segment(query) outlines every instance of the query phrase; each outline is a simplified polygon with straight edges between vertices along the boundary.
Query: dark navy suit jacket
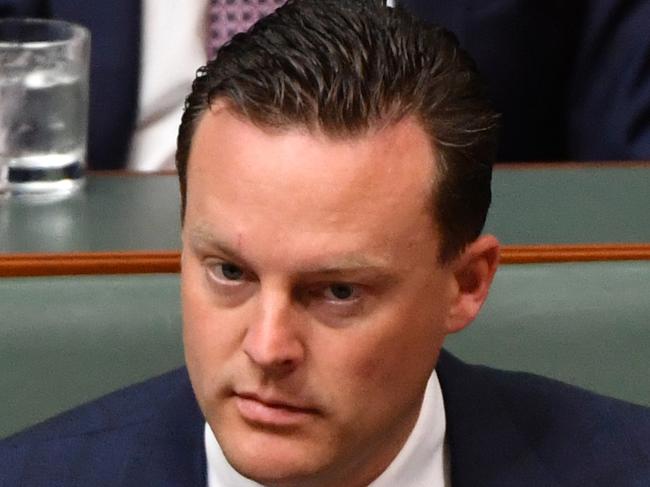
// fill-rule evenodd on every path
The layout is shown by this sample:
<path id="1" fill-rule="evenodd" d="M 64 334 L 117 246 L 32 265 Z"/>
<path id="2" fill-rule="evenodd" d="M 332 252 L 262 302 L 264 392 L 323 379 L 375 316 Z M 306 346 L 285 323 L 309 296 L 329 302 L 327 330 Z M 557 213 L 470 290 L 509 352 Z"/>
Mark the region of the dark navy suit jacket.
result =
<path id="1" fill-rule="evenodd" d="M 476 60 L 485 77 L 496 108 L 503 113 L 503 129 L 499 160 L 595 160 L 650 159 L 650 0 L 400 0 L 401 4 L 424 19 L 442 24 L 456 33 L 462 44 Z M 139 68 L 140 0 L 0 0 L 0 16 L 41 16 L 68 19 L 88 26 L 93 35 L 89 151 L 89 167 L 107 169 L 123 167 L 136 114 Z"/>
<path id="2" fill-rule="evenodd" d="M 452 486 L 457 487 L 547 487 L 558 486 L 647 487 L 650 483 L 650 410 L 593 394 L 550 380 L 527 374 L 506 372 L 465 364 L 443 351 L 437 367 L 447 415 L 447 437 L 450 447 Z M 203 418 L 197 406 L 185 368 L 117 392 L 0 442 L 0 483 L 1 487 L 72 486 L 200 486 L 206 483 L 206 462 L 203 441 Z"/>

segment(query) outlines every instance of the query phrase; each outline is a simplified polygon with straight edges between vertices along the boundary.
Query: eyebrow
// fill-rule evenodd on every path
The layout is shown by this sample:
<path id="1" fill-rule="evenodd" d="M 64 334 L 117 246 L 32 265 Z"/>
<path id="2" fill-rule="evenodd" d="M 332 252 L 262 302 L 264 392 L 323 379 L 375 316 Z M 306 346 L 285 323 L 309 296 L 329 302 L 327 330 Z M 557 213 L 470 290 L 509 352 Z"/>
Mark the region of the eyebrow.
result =
<path id="1" fill-rule="evenodd" d="M 344 256 L 340 258 L 332 259 L 332 261 L 317 265 L 308 265 L 302 268 L 302 273 L 308 274 L 331 275 L 335 275 L 347 273 L 386 273 L 386 266 L 378 262 L 374 262 L 370 260 L 351 255 L 349 256 Z"/>
<path id="2" fill-rule="evenodd" d="M 317 275 L 325 277 L 352 274 L 363 275 L 370 274 L 386 279 L 390 277 L 387 263 L 381 258 L 372 259 L 356 254 L 349 254 L 335 257 L 328 261 L 316 264 L 308 264 L 296 270 L 296 274 L 307 275 Z M 198 225 L 187 232 L 192 247 L 204 250 L 216 251 L 228 258 L 249 268 L 253 267 L 231 244 L 218 237 L 202 225 Z"/>
<path id="3" fill-rule="evenodd" d="M 232 246 L 222 239 L 218 237 L 202 225 L 197 225 L 188 231 L 189 240 L 193 248 L 204 250 L 218 251 L 228 257 L 239 261 L 243 260 L 238 251 L 235 250 Z"/>

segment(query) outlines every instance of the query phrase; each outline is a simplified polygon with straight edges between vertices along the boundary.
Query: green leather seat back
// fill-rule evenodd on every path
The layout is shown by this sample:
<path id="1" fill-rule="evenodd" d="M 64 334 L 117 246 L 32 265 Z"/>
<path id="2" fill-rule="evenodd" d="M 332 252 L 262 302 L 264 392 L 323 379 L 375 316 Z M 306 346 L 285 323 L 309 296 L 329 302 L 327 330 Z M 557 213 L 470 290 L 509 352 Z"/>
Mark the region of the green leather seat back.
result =
<path id="1" fill-rule="evenodd" d="M 178 275 L 152 274 L 0 279 L 0 389 L 3 399 L 0 405 L 0 436 L 4 436 L 42 419 L 120 387 L 172 369 L 183 363 Z M 446 347 L 467 361 L 488 364 L 507 369 L 532 371 L 625 399 L 650 406 L 650 261 L 503 266 L 498 273 L 489 299 L 481 315 L 469 329 L 449 338 Z"/>
<path id="2" fill-rule="evenodd" d="M 152 274 L 144 275 L 45 277 L 0 279 L 0 393 L 4 399 L 0 402 L 0 437 L 57 413 L 128 384 L 142 380 L 183 364 L 178 275 Z"/>
<path id="3" fill-rule="evenodd" d="M 498 272 L 486 305 L 471 327 L 447 339 L 446 348 L 469 362 L 489 364 L 499 368 L 528 371 L 551 377 L 608 395 L 650 406 L 650 261 L 626 262 L 589 263 L 503 266 Z"/>

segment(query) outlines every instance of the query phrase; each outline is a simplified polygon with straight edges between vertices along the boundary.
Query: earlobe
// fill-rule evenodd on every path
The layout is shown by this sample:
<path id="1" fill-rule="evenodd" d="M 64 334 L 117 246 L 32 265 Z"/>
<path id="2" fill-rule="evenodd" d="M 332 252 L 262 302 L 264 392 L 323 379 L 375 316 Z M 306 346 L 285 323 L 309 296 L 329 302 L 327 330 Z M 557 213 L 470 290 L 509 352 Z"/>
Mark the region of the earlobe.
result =
<path id="1" fill-rule="evenodd" d="M 463 252 L 456 260 L 453 271 L 455 282 L 455 287 L 447 325 L 447 333 L 454 333 L 468 326 L 478 314 L 485 301 L 499 262 L 499 243 L 493 235 L 483 235 L 467 246 Z"/>

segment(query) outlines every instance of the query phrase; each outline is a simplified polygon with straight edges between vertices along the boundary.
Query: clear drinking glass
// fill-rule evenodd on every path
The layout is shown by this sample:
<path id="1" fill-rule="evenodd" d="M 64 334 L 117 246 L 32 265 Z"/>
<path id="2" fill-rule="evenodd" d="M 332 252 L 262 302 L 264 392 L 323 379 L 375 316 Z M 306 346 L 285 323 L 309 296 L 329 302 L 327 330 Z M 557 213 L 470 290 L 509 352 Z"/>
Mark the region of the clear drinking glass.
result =
<path id="1" fill-rule="evenodd" d="M 0 23 L 0 174 L 5 169 L 8 189 L 12 195 L 40 195 L 49 196 L 64 195 L 73 192 L 83 184 L 86 153 L 88 110 L 88 75 L 90 44 L 90 33 L 83 27 L 63 21 L 37 19 L 2 19 Z"/>

